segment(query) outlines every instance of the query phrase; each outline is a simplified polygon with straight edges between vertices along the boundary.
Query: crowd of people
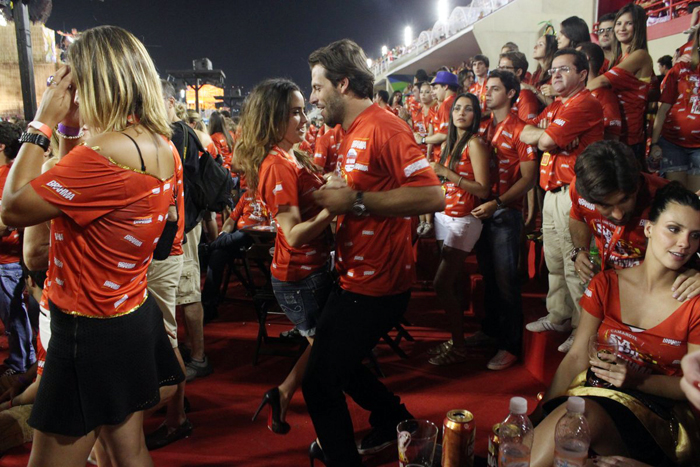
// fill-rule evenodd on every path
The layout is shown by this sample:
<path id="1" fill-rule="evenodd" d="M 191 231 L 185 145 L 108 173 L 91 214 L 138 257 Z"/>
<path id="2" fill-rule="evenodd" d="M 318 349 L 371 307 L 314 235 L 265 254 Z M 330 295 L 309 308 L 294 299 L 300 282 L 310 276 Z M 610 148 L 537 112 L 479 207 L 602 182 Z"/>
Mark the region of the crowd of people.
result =
<path id="1" fill-rule="evenodd" d="M 363 49 L 347 38 L 317 49 L 308 58 L 312 91 L 308 103 L 320 111 L 321 123 L 311 126 L 302 89 L 289 79 L 273 78 L 260 82 L 246 99 L 238 123 L 225 112 L 213 112 L 206 126 L 199 114 L 177 103 L 172 84 L 160 79 L 142 42 L 120 27 L 104 26 L 85 31 L 68 49 L 65 63 L 51 78 L 32 122 L 0 122 L 0 277 L 0 313 L 11 347 L 0 382 L 0 417 L 10 417 L 21 428 L 2 436 L 4 449 L 33 440 L 29 465 L 83 465 L 88 458 L 97 465 L 153 465 L 148 452 L 189 436 L 194 429 L 187 416 L 186 384 L 213 372 L 204 347 L 204 322 L 217 318 L 224 273 L 252 245 L 251 226 L 274 232 L 269 271 L 273 296 L 307 346 L 288 375 L 265 394 L 254 418 L 269 405 L 268 429 L 277 434 L 290 432 L 285 413 L 300 388 L 317 436 L 308 455 L 330 466 L 362 466 L 362 458 L 396 443 L 396 424 L 413 417 L 407 406 L 362 363 L 382 337 L 399 323 L 408 308 L 416 269 L 413 248 L 435 241 L 440 255 L 433 283 L 438 303 L 446 311 L 449 339 L 427 350 L 431 365 L 458 365 L 470 360 L 469 348 L 488 345 L 498 349 L 486 366 L 493 371 L 506 370 L 523 357 L 523 333 L 551 331 L 569 334 L 558 350 L 566 354 L 532 419 L 537 423 L 531 465 L 552 466 L 555 427 L 569 395 L 585 396 L 593 450 L 602 466 L 607 456 L 624 456 L 636 465 L 695 465 L 700 457 L 698 420 L 690 405 L 700 406 L 700 274 L 696 255 L 700 242 L 700 31 L 696 29 L 675 55 L 659 59 L 660 81 L 647 48 L 645 11 L 632 3 L 597 21 L 592 35 L 584 19 L 572 16 L 561 23 L 558 33 L 539 36 L 531 56 L 537 68 L 530 74 L 528 57 L 509 41 L 498 57 L 474 56 L 465 70 L 418 71 L 406 92 L 377 91 Z M 548 280 L 545 317 L 524 324 L 520 268 L 527 234 L 543 244 Z M 485 284 L 484 317 L 477 332 L 464 336 L 464 263 L 473 251 Z M 202 172 L 224 173 L 227 204 L 203 203 Z M 345 396 L 370 413 L 371 431 L 357 443 Z M 595 337 L 615 344 L 616 360 L 607 363 L 589 356 L 590 341 Z M 165 406 L 165 418 L 156 431 L 143 435 L 143 421 Z M 177 306 L 183 310 L 186 343 L 178 342 Z"/>

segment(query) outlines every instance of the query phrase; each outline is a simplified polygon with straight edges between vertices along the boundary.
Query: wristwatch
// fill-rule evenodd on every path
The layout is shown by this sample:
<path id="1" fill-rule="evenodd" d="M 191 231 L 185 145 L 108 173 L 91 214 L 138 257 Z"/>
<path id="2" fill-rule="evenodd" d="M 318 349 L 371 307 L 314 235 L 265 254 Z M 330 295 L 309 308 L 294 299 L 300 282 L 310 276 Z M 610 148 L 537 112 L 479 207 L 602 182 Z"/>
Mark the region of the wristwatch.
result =
<path id="1" fill-rule="evenodd" d="M 424 135 L 421 139 L 421 144 L 424 144 L 422 145 L 426 144 L 426 138 Z"/>
<path id="2" fill-rule="evenodd" d="M 586 247 L 577 247 L 573 249 L 570 256 L 571 261 L 575 262 L 578 254 L 583 251 L 588 251 L 590 250 Z"/>
<path id="3" fill-rule="evenodd" d="M 50 145 L 50 141 L 44 134 L 32 133 L 25 132 L 21 136 L 19 140 L 20 143 L 30 143 L 35 144 L 41 147 L 43 151 L 47 151 Z"/>
<path id="4" fill-rule="evenodd" d="M 501 209 L 505 207 L 503 203 L 499 197 L 497 196 L 494 198 L 497 204 L 497 206 L 496 204 L 497 209 Z"/>
<path id="5" fill-rule="evenodd" d="M 356 198 L 352 206 L 351 211 L 355 216 L 362 217 L 366 216 L 369 214 L 363 200 L 364 192 L 358 191 L 356 195 Z"/>

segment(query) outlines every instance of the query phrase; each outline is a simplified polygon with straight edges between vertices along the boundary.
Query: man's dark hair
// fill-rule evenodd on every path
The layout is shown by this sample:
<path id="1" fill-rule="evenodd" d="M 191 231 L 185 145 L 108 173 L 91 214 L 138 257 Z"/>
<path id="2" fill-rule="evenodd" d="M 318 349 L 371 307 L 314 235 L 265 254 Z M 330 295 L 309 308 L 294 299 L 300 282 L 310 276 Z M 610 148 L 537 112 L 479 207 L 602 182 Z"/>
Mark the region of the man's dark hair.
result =
<path id="1" fill-rule="evenodd" d="M 0 144 L 5 145 L 4 153 L 7 158 L 14 159 L 17 155 L 21 145 L 19 141 L 22 133 L 22 129 L 19 125 L 8 122 L 0 122 Z"/>
<path id="2" fill-rule="evenodd" d="M 583 43 L 590 42 L 590 34 L 588 26 L 584 20 L 577 16 L 573 16 L 562 21 L 560 28 L 560 32 L 570 40 L 570 44 L 569 47 L 574 48 Z"/>
<path id="3" fill-rule="evenodd" d="M 163 96 L 164 99 L 171 98 L 176 98 L 175 91 L 173 84 L 167 80 L 161 79 L 161 83 Z"/>
<path id="4" fill-rule="evenodd" d="M 219 111 L 220 115 L 227 118 L 231 118 L 231 115 L 229 111 L 224 109 L 222 110 Z"/>
<path id="5" fill-rule="evenodd" d="M 665 55 L 663 56 L 657 60 L 657 63 L 667 68 L 667 69 L 671 69 L 673 66 L 673 58 L 669 55 Z"/>
<path id="6" fill-rule="evenodd" d="M 599 45 L 592 42 L 587 42 L 579 45 L 581 51 L 587 56 L 590 65 L 590 69 L 594 71 L 596 75 L 597 75 L 602 67 L 605 60 L 605 55 L 603 49 Z"/>
<path id="7" fill-rule="evenodd" d="M 387 91 L 385 90 L 378 90 L 376 94 L 380 100 L 381 100 L 388 105 L 389 103 L 389 95 Z"/>
<path id="8" fill-rule="evenodd" d="M 615 22 L 616 12 L 612 12 L 604 15 L 599 18 L 598 23 L 607 22 Z"/>
<path id="9" fill-rule="evenodd" d="M 501 47 L 501 51 L 503 48 L 507 48 L 508 50 L 508 52 L 517 52 L 520 50 L 519 49 L 518 45 L 513 42 L 509 42 L 511 41 L 507 42 Z"/>
<path id="10" fill-rule="evenodd" d="M 652 222 L 657 222 L 659 217 L 667 208 L 670 203 L 676 203 L 682 206 L 687 206 L 692 208 L 697 211 L 700 211 L 700 198 L 693 192 L 684 187 L 679 181 L 672 181 L 657 191 L 652 202 L 649 214 L 649 220 Z"/>
<path id="11" fill-rule="evenodd" d="M 374 77 L 367 65 L 367 58 L 362 48 L 350 39 L 342 39 L 312 52 L 307 61 L 311 69 L 318 64 L 325 69 L 325 77 L 336 87 L 342 79 L 347 78 L 349 83 L 349 88 L 359 99 L 371 98 L 373 94 Z"/>
<path id="12" fill-rule="evenodd" d="M 633 151 L 626 145 L 617 141 L 606 140 L 593 143 L 586 148 L 578 157 L 575 164 L 576 184 L 576 189 L 581 197 L 590 203 L 602 204 L 604 199 L 612 194 L 621 192 L 627 195 L 633 194 L 639 189 L 641 178 L 641 172 Z"/>
<path id="13" fill-rule="evenodd" d="M 574 65 L 577 72 L 585 71 L 588 72 L 589 70 L 589 63 L 588 59 L 584 53 L 576 50 L 572 48 L 565 48 L 557 51 L 554 55 L 553 60 L 560 56 L 566 55 L 570 55 L 574 57 Z M 589 77 L 587 75 L 585 83 Z"/>
<path id="14" fill-rule="evenodd" d="M 506 89 L 506 92 L 510 92 L 511 90 L 515 90 L 515 94 L 511 99 L 511 106 L 517 101 L 521 88 L 520 83 L 514 73 L 510 72 L 511 71 L 497 69 L 490 72 L 490 73 L 487 79 L 498 78 Z"/>
<path id="15" fill-rule="evenodd" d="M 427 72 L 423 69 L 417 69 L 416 73 L 414 78 L 419 82 L 429 81 L 429 78 Z"/>
<path id="16" fill-rule="evenodd" d="M 528 64 L 527 59 L 524 53 L 515 51 L 517 52 L 507 52 L 500 55 L 501 58 L 505 58 L 511 61 L 514 69 L 513 73 L 515 73 L 515 70 L 521 70 L 521 74 L 520 76 L 521 80 L 524 79 L 529 65 Z"/>
<path id="17" fill-rule="evenodd" d="M 472 63 L 474 62 L 481 61 L 485 64 L 488 69 L 490 66 L 489 60 L 487 56 L 480 54 L 478 54 L 473 57 Z"/>

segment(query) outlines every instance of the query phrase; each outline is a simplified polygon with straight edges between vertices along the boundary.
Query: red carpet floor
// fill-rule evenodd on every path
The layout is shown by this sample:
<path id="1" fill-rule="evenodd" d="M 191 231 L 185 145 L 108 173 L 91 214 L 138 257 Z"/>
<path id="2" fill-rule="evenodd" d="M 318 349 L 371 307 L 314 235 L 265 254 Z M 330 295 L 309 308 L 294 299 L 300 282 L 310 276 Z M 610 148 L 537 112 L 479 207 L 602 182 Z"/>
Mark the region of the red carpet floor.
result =
<path id="1" fill-rule="evenodd" d="M 227 300 L 220 310 L 220 318 L 205 327 L 206 352 L 216 371 L 210 376 L 187 385 L 187 394 L 192 406 L 189 416 L 195 427 L 191 437 L 151 453 L 156 466 L 308 466 L 307 449 L 315 435 L 300 391 L 296 394 L 287 418 L 293 429 L 285 436 L 275 435 L 266 428 L 267 408 L 256 422 L 251 422 L 251 417 L 265 391 L 281 382 L 293 364 L 291 358 L 263 356 L 256 367 L 252 363 L 257 324 L 251 301 L 243 298 L 243 288 L 232 281 Z M 384 381 L 403 401 L 416 417 L 429 419 L 440 426 L 447 411 L 454 409 L 468 409 L 474 414 L 477 428 L 476 455 L 486 457 L 488 433 L 493 424 L 506 417 L 509 397 L 523 395 L 533 404 L 537 393 L 545 388 L 541 375 L 533 375 L 523 363 L 501 372 L 488 371 L 485 366 L 494 353 L 495 349 L 476 349 L 471 362 L 447 367 L 434 367 L 427 362 L 426 350 L 446 338 L 444 315 L 438 308 L 433 291 L 416 291 L 413 295 L 407 317 L 414 325 L 409 329 L 416 342 L 401 342 L 410 359 L 402 360 L 383 342 L 376 348 L 379 362 L 386 375 Z M 554 349 L 566 336 L 526 337 L 525 346 L 550 354 L 548 358 L 541 358 L 550 373 L 562 357 Z M 530 282 L 524 300 L 526 320 L 544 315 L 543 289 Z M 0 460 L 1 466 L 25 466 L 31 449 L 28 444 L 9 451 Z M 396 449 L 392 448 L 364 460 L 367 466 L 397 465 Z M 350 409 L 358 437 L 368 431 L 368 414 L 349 401 Z M 269 335 L 275 335 L 291 327 L 285 317 L 272 317 L 269 323 Z M 477 329 L 477 319 L 469 318 L 467 329 L 470 334 Z M 147 422 L 146 431 L 154 429 L 161 420 L 154 418 Z M 542 344 L 542 339 L 553 342 Z"/>

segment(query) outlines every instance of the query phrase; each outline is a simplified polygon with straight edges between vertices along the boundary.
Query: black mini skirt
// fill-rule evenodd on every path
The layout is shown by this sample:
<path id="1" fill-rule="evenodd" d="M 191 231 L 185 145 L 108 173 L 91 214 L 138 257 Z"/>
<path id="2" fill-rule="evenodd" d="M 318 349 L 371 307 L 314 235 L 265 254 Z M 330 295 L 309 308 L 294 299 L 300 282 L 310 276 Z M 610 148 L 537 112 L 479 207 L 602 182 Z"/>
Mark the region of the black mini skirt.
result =
<path id="1" fill-rule="evenodd" d="M 154 407 L 159 401 L 159 387 L 169 385 L 176 385 L 185 379 L 165 331 L 161 312 L 153 298 L 149 296 L 141 307 L 125 316 L 103 319 L 65 314 L 52 303 L 48 303 L 51 313 L 51 336 L 44 369 L 31 415 L 28 421 L 30 426 L 43 432 L 75 437 L 83 436 L 102 425 L 119 425 L 132 413 Z"/>

